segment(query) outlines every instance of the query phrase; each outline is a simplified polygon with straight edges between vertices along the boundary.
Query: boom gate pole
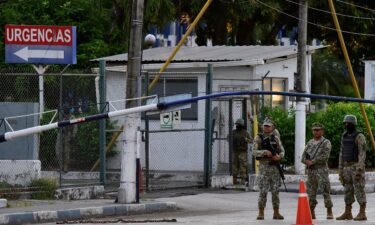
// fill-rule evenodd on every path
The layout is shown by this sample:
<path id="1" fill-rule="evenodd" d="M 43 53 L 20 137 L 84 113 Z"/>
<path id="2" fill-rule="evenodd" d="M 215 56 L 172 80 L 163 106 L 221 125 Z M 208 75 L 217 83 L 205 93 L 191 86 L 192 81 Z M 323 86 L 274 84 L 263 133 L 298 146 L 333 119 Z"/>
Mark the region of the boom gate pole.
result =
<path id="1" fill-rule="evenodd" d="M 307 28 L 307 18 L 308 4 L 308 0 L 300 0 L 299 9 L 298 34 L 298 41 L 297 64 L 297 76 L 295 81 L 296 83 L 295 92 L 306 93 L 306 50 Z M 295 170 L 296 174 L 304 174 L 304 170 L 305 168 L 301 161 L 302 154 L 305 146 L 306 122 L 306 102 L 304 98 L 297 97 L 296 107 L 295 128 Z"/>
<path id="2" fill-rule="evenodd" d="M 141 125 L 141 116 L 139 112 L 125 116 L 124 133 L 124 142 L 122 152 L 120 186 L 118 192 L 118 203 L 136 203 L 136 154 L 137 132 Z M 142 56 L 142 39 L 144 0 L 133 0 L 132 5 L 131 27 L 128 51 L 128 58 L 126 84 L 126 94 L 125 92 L 126 99 L 131 99 L 136 97 L 139 92 L 138 87 L 138 81 L 140 77 Z M 140 101 L 130 101 L 125 104 L 125 108 L 134 108 Z"/>

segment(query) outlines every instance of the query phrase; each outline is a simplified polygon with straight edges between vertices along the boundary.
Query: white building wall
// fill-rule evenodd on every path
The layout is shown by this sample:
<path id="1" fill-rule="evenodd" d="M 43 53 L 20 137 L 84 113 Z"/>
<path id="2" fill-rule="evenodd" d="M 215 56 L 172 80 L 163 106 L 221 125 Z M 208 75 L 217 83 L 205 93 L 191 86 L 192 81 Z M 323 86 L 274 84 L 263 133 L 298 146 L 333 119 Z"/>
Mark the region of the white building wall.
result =
<path id="1" fill-rule="evenodd" d="M 177 171 L 203 171 L 204 161 L 204 130 L 200 131 L 174 132 L 150 133 L 150 170 Z M 205 125 L 205 101 L 198 101 L 198 120 L 182 120 L 179 129 L 204 129 Z M 202 93 L 205 90 L 206 78 L 204 74 L 198 76 L 198 92 Z M 160 120 L 150 120 L 150 129 L 160 130 Z M 181 114 L 185 113 L 182 109 Z M 144 155 L 141 160 L 144 161 Z M 180 70 L 179 72 L 186 72 L 184 71 Z"/>
<path id="2" fill-rule="evenodd" d="M 371 61 L 364 61 L 365 63 L 365 88 L 364 93 L 365 91 L 364 98 L 366 99 L 370 99 L 375 100 L 375 61 Z"/>
<path id="3" fill-rule="evenodd" d="M 172 132 L 150 133 L 150 170 L 193 171 L 203 171 L 204 147 L 204 131 L 179 132 Z M 107 79 L 106 83 L 107 87 L 107 101 L 121 100 L 125 98 L 125 74 L 120 72 L 107 72 Z M 181 121 L 180 129 L 203 129 L 205 125 L 205 101 L 198 101 L 198 120 L 185 120 Z M 206 81 L 205 73 L 207 70 L 202 70 L 195 71 L 184 69 L 172 71 L 175 72 L 186 72 L 183 76 L 198 77 L 198 91 L 201 95 L 205 89 Z M 120 151 L 122 139 L 122 134 L 118 140 L 115 149 L 119 153 L 114 156 L 107 159 L 107 169 L 117 170 L 121 168 L 121 156 Z M 150 130 L 161 130 L 160 125 L 160 120 L 150 120 Z M 144 143 L 143 143 L 141 155 L 141 164 L 145 167 L 145 158 Z M 123 109 L 125 105 L 123 101 L 116 103 L 111 103 L 118 109 Z M 112 121 L 115 121 L 117 127 L 121 127 L 123 121 L 121 117 L 117 117 Z M 203 72 L 200 74 L 195 74 L 189 75 L 188 72 Z M 114 111 L 114 107 L 110 107 L 110 111 Z M 144 120 L 142 123 L 142 129 L 144 129 Z M 185 113 L 182 110 L 181 114 Z"/>
<path id="4" fill-rule="evenodd" d="M 178 171 L 203 171 L 204 161 L 204 130 L 200 131 L 176 133 L 172 132 L 158 133 L 152 133 L 150 136 L 151 145 L 150 150 L 150 170 Z M 239 87 L 244 90 L 262 89 L 262 85 L 261 78 L 269 71 L 268 77 L 274 77 L 287 78 L 288 82 L 287 91 L 294 88 L 294 73 L 297 67 L 297 58 L 288 59 L 257 66 L 241 66 L 219 67 L 214 68 L 213 92 L 220 91 L 221 87 Z M 123 72 L 107 72 L 107 101 L 123 99 L 125 95 L 125 77 Z M 194 121 L 187 121 L 183 120 L 180 125 L 180 129 L 203 129 L 205 125 L 205 101 L 198 101 L 198 120 Z M 184 69 L 169 69 L 168 72 L 202 72 L 201 76 L 197 74 L 198 78 L 198 91 L 200 95 L 204 95 L 206 80 L 205 74 L 208 68 L 186 68 Z M 228 146 L 215 143 L 213 147 L 213 158 L 214 172 L 218 161 L 223 162 L 228 161 Z M 108 169 L 120 169 L 121 154 L 117 154 L 116 156 L 108 159 L 107 166 Z M 307 84 L 308 92 L 310 92 L 310 73 L 311 57 L 309 54 L 307 69 L 308 73 Z M 154 120 L 150 122 L 150 128 L 155 129 L 160 129 L 160 120 Z M 142 167 L 145 163 L 144 146 L 143 145 L 141 156 Z M 121 118 L 117 118 L 117 125 L 122 126 Z M 213 107 L 218 106 L 218 108 L 220 103 L 213 103 Z M 181 76 L 192 76 L 185 74 Z M 221 121 L 225 124 L 228 121 Z M 224 129 L 229 130 L 226 126 Z"/>
<path id="5" fill-rule="evenodd" d="M 106 93 L 107 101 L 113 101 L 123 99 L 125 99 L 126 88 L 125 81 L 125 73 L 112 72 L 106 71 Z M 107 168 L 110 169 L 116 170 L 121 168 L 121 150 L 123 139 L 123 135 L 120 135 L 113 150 L 119 153 L 112 157 L 107 157 Z M 123 117 L 115 117 L 110 120 L 114 122 L 117 129 L 118 130 L 124 123 Z M 125 109 L 125 101 L 120 101 L 113 104 L 117 109 Z M 109 110 L 111 111 L 115 111 L 110 105 Z M 111 132 L 116 132 L 115 130 Z M 109 135 L 109 133 L 106 134 Z"/>

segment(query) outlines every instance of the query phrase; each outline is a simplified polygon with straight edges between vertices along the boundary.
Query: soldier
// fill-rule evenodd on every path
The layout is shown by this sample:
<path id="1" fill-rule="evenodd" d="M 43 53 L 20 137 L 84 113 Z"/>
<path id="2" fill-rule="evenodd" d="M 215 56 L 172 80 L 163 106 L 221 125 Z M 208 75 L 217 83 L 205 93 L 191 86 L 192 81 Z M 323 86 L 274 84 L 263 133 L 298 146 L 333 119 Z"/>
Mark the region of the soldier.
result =
<path id="1" fill-rule="evenodd" d="M 325 207 L 327 208 L 327 219 L 333 219 L 332 206 L 333 206 L 330 195 L 329 169 L 327 164 L 331 149 L 331 142 L 327 139 L 323 137 L 324 127 L 321 123 L 313 123 L 312 128 L 313 134 L 313 138 L 308 142 L 302 155 L 301 162 L 306 165 L 306 173 L 308 177 L 307 184 L 307 193 L 309 198 L 309 202 L 312 219 L 315 219 L 315 208 L 318 203 L 316 199 L 318 187 L 319 187 L 323 194 Z"/>
<path id="2" fill-rule="evenodd" d="M 355 201 L 354 194 L 360 206 L 359 214 L 353 219 L 359 221 L 367 220 L 365 209 L 366 209 L 366 196 L 364 188 L 365 188 L 365 167 L 366 151 L 365 147 L 366 143 L 365 136 L 360 132 L 356 130 L 357 118 L 353 115 L 346 115 L 343 122 L 345 126 L 346 132 L 343 133 L 341 140 L 341 149 L 339 159 L 339 178 L 345 190 L 345 205 L 346 203 L 345 212 L 341 216 L 336 218 L 338 220 L 353 220 L 352 211 L 352 205 Z"/>
<path id="3" fill-rule="evenodd" d="M 237 184 L 238 182 L 237 178 L 239 176 L 241 180 L 241 184 L 245 184 L 245 183 L 248 179 L 248 155 L 247 157 L 248 144 L 252 142 L 252 139 L 247 131 L 246 132 L 244 121 L 243 119 L 239 119 L 235 122 L 236 128 L 233 132 L 233 153 L 234 151 L 233 158 L 232 170 L 233 176 L 233 184 Z"/>
<path id="4" fill-rule="evenodd" d="M 274 212 L 273 219 L 282 220 L 285 218 L 280 214 L 279 209 L 280 200 L 279 197 L 279 188 L 281 184 L 281 177 L 278 168 L 279 162 L 284 156 L 285 152 L 283 147 L 278 137 L 273 134 L 273 123 L 270 119 L 266 119 L 263 124 L 263 133 L 257 135 L 254 141 L 253 150 L 253 156 L 259 160 L 259 171 L 258 180 L 259 194 L 258 203 L 259 213 L 256 220 L 264 220 L 264 209 L 266 205 L 267 199 L 267 193 L 270 189 L 272 196 L 272 201 Z"/>
<path id="5" fill-rule="evenodd" d="M 272 133 L 277 137 L 278 137 L 281 142 L 281 138 L 280 133 L 276 126 L 275 122 L 273 120 L 273 129 Z M 272 118 L 271 116 L 267 116 L 266 115 L 265 120 L 271 120 L 272 122 Z"/>

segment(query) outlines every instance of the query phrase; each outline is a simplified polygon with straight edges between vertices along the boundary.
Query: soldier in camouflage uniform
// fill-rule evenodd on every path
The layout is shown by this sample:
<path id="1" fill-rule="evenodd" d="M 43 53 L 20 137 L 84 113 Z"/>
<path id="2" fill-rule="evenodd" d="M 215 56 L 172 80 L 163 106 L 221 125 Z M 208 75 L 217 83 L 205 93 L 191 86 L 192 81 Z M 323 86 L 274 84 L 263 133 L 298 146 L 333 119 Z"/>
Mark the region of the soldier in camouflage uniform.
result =
<path id="1" fill-rule="evenodd" d="M 264 220 L 264 209 L 266 205 L 267 199 L 267 194 L 269 190 L 272 195 L 272 203 L 274 211 L 273 219 L 281 220 L 285 218 L 280 214 L 279 209 L 280 200 L 279 197 L 279 188 L 281 184 L 281 179 L 279 171 L 276 163 L 280 161 L 284 156 L 285 152 L 281 142 L 278 137 L 273 134 L 273 123 L 270 119 L 266 119 L 263 124 L 263 133 L 257 135 L 254 141 L 253 148 L 253 156 L 259 160 L 259 171 L 258 180 L 259 194 L 258 203 L 259 213 L 256 220 Z"/>
<path id="2" fill-rule="evenodd" d="M 366 143 L 365 137 L 363 134 L 356 130 L 357 118 L 353 115 L 346 115 L 343 122 L 345 125 L 346 132 L 343 133 L 341 140 L 341 149 L 339 159 L 339 178 L 344 187 L 345 193 L 345 205 L 346 203 L 345 212 L 341 216 L 336 218 L 338 220 L 353 220 L 352 211 L 352 205 L 355 201 L 354 195 L 355 196 L 360 206 L 360 210 L 358 214 L 354 219 L 360 221 L 367 220 L 366 213 L 366 196 L 364 188 L 365 188 L 365 167 L 366 151 L 365 147 Z"/>
<path id="3" fill-rule="evenodd" d="M 233 156 L 232 169 L 233 179 L 233 183 L 236 184 L 238 183 L 238 176 L 241 180 L 241 183 L 244 184 L 248 179 L 248 155 L 247 157 L 248 144 L 253 141 L 249 134 L 245 128 L 245 124 L 243 119 L 239 119 L 235 122 L 236 128 L 233 132 L 233 152 L 234 152 Z"/>
<path id="4" fill-rule="evenodd" d="M 276 127 L 275 121 L 272 120 L 272 117 L 271 116 L 267 116 L 266 115 L 265 120 L 269 120 L 273 121 L 273 128 L 272 134 L 279 138 L 280 142 L 281 140 L 281 136 L 279 131 Z"/>
<path id="5" fill-rule="evenodd" d="M 314 123 L 312 127 L 313 134 L 313 138 L 307 144 L 302 155 L 301 162 L 306 165 L 306 173 L 308 177 L 307 184 L 307 193 L 309 198 L 309 202 L 312 218 L 315 219 L 315 208 L 318 203 L 316 199 L 318 187 L 319 187 L 323 194 L 325 207 L 327 208 L 327 219 L 333 219 L 332 208 L 333 205 L 331 199 L 330 195 L 330 191 L 329 170 L 327 162 L 330 154 L 331 148 L 331 142 L 327 139 L 323 137 L 324 126 L 319 123 Z"/>

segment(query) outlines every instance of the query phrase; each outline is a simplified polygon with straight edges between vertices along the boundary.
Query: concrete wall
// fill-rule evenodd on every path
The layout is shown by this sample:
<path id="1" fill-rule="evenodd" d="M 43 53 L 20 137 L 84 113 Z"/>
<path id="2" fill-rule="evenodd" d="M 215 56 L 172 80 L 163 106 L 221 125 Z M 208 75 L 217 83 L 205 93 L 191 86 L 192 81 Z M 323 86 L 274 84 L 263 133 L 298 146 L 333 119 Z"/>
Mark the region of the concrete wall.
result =
<path id="1" fill-rule="evenodd" d="M 9 184 L 14 185 L 28 186 L 32 180 L 41 178 L 41 162 L 38 160 L 0 160 L 0 182 L 4 182 Z"/>
<path id="2" fill-rule="evenodd" d="M 0 159 L 13 160 L 34 160 L 38 159 L 39 147 L 39 135 L 35 134 L 24 137 L 18 138 L 14 140 L 6 142 L 0 143 Z M 26 115 L 38 112 L 39 108 L 39 103 L 22 103 L 4 102 L 0 102 L 0 117 L 1 119 L 6 117 L 22 115 Z M 32 116 L 23 117 L 15 118 L 9 118 L 8 121 L 14 130 L 24 129 L 30 127 L 39 125 L 39 118 L 36 114 Z M 1 133 L 5 132 L 5 125 L 6 127 L 6 131 L 11 131 L 11 128 L 7 124 L 2 124 L 1 128 Z"/>

